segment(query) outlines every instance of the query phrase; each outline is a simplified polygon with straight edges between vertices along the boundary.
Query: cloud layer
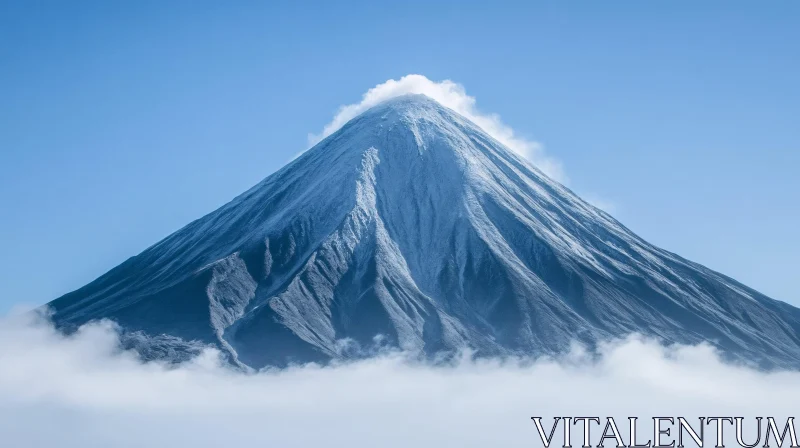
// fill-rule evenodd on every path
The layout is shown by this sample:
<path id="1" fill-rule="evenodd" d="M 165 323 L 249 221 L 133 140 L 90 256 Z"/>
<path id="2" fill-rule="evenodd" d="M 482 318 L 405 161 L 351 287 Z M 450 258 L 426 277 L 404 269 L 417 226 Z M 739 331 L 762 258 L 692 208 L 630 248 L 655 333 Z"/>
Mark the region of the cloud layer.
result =
<path id="1" fill-rule="evenodd" d="M 360 102 L 340 107 L 332 121 L 325 126 L 320 134 L 309 135 L 309 144 L 312 146 L 336 131 L 353 118 L 370 108 L 388 99 L 407 94 L 424 94 L 464 116 L 476 124 L 493 137 L 514 151 L 526 158 L 553 179 L 563 182 L 567 180 L 559 161 L 546 154 L 539 143 L 525 139 L 515 134 L 514 130 L 503 123 L 498 115 L 481 113 L 476 107 L 476 99 L 467 94 L 463 86 L 450 80 L 435 82 L 422 75 L 410 74 L 396 80 L 389 80 L 370 89 L 364 94 Z"/>
<path id="2" fill-rule="evenodd" d="M 549 426 L 551 416 L 616 416 L 622 423 L 627 416 L 685 416 L 695 422 L 697 416 L 728 415 L 783 417 L 792 414 L 800 394 L 800 373 L 763 373 L 722 363 L 708 346 L 666 348 L 637 337 L 604 345 L 599 359 L 587 357 L 579 349 L 559 360 L 541 360 L 534 362 L 464 360 L 449 368 L 424 366 L 393 356 L 330 367 L 307 366 L 249 375 L 234 372 L 220 366 L 213 351 L 177 368 L 154 363 L 141 363 L 132 354 L 120 351 L 113 325 L 96 323 L 65 339 L 45 323 L 16 318 L 0 321 L 0 445 L 20 447 L 214 447 L 223 446 L 340 447 L 487 447 L 542 447 L 530 416 L 543 416 Z"/>

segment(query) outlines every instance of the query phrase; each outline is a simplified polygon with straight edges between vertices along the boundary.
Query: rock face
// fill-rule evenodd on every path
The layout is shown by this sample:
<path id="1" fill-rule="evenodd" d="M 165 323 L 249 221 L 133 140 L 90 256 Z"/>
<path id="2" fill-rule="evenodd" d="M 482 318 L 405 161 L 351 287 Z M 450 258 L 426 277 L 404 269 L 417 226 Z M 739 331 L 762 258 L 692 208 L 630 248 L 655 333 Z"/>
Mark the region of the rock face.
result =
<path id="1" fill-rule="evenodd" d="M 518 157 L 466 119 L 423 95 L 410 95 L 391 100 L 365 112 L 307 152 L 226 205 L 178 231 L 84 287 L 51 302 L 54 322 L 66 332 L 93 319 L 112 318 L 132 337 L 126 341 L 146 356 L 178 360 L 202 345 L 215 345 L 239 365 L 255 368 L 367 355 L 377 346 L 390 346 L 431 355 L 470 347 L 481 355 L 549 355 L 566 350 L 573 340 L 592 345 L 602 339 L 637 332 L 669 342 L 695 343 L 707 340 L 732 357 L 770 367 L 800 367 L 800 310 L 765 296 L 729 278 L 645 242 L 607 214 L 589 204 Z"/>

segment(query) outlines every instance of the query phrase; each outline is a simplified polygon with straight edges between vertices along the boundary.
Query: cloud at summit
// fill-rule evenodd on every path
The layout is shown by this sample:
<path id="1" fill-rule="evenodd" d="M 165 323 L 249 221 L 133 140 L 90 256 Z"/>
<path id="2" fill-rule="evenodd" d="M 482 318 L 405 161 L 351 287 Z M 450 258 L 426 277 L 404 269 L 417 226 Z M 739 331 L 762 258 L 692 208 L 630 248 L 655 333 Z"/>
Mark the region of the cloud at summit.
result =
<path id="1" fill-rule="evenodd" d="M 392 98 L 408 94 L 423 94 L 464 116 L 507 147 L 527 159 L 550 177 L 561 182 L 567 181 L 561 162 L 546 153 L 541 144 L 520 136 L 510 127 L 503 123 L 499 115 L 481 112 L 476 105 L 476 99 L 468 94 L 462 85 L 450 80 L 433 81 L 422 75 L 410 74 L 397 79 L 391 79 L 375 86 L 363 94 L 360 102 L 341 106 L 332 120 L 317 134 L 309 134 L 309 145 L 313 145 L 340 129 L 347 122 L 375 105 Z"/>

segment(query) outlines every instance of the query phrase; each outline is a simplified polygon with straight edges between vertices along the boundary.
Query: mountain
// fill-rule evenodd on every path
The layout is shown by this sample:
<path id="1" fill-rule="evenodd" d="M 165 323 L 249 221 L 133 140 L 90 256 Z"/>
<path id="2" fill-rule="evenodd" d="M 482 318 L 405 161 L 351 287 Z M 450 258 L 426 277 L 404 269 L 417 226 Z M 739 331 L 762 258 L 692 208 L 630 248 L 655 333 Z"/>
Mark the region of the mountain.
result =
<path id="1" fill-rule="evenodd" d="M 430 356 L 469 348 L 481 355 L 540 355 L 564 352 L 574 340 L 588 344 L 636 332 L 669 342 L 694 343 L 709 341 L 732 358 L 769 367 L 792 368 L 800 367 L 800 310 L 767 297 L 727 277 L 647 243 L 604 212 L 592 206 L 520 158 L 462 116 L 419 94 L 396 98 L 372 108 L 274 174 L 219 209 L 185 227 L 87 285 L 48 304 L 56 326 L 68 332 L 93 319 L 112 318 L 124 329 L 124 342 L 147 357 L 180 361 L 208 344 L 219 348 L 237 365 L 253 368 L 363 356 L 385 347 L 396 347 Z"/>

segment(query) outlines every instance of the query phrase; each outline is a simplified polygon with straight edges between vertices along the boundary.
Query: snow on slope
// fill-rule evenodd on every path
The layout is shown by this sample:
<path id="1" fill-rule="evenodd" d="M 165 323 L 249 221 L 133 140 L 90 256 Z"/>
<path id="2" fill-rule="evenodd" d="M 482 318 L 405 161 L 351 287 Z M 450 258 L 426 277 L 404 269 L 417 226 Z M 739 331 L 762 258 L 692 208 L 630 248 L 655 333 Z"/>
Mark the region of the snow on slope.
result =
<path id="1" fill-rule="evenodd" d="M 800 312 L 717 273 L 646 243 L 600 209 L 593 207 L 501 145 L 469 121 L 423 95 L 407 95 L 374 106 L 273 175 L 218 210 L 194 222 L 82 288 L 50 303 L 54 321 L 66 331 L 93 319 L 114 318 L 131 336 L 128 340 L 147 357 L 162 357 L 179 361 L 205 343 L 218 346 L 238 365 L 255 368 L 366 355 L 383 344 L 429 355 L 470 348 L 484 355 L 536 355 L 560 353 L 576 340 L 591 345 L 599 339 L 638 332 L 672 342 L 711 342 L 734 358 L 772 367 L 800 367 Z"/>

